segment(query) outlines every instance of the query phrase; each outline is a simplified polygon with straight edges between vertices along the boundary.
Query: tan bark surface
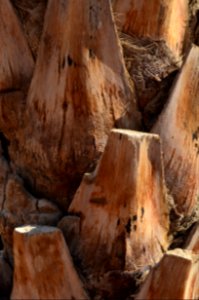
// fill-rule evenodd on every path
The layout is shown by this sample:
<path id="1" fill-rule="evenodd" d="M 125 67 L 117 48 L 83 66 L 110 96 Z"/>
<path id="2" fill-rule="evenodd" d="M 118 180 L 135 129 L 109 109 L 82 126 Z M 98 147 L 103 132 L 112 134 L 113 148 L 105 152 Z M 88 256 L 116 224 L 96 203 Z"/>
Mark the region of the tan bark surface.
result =
<path id="1" fill-rule="evenodd" d="M 76 252 L 82 260 L 83 267 L 93 272 L 101 272 L 111 270 L 116 270 L 129 269 L 134 270 L 148 264 L 153 264 L 163 255 L 162 251 L 167 248 L 168 242 L 167 234 L 169 225 L 168 212 L 163 179 L 160 142 L 158 136 L 132 131 L 118 129 L 112 131 L 103 155 L 96 170 L 93 174 L 85 174 L 84 178 L 69 208 L 69 212 L 80 216 L 81 220 L 79 239 L 76 246 Z"/>
<path id="2" fill-rule="evenodd" d="M 140 292 L 135 298 L 136 300 L 149 299 L 185 299 L 198 299 L 199 295 L 199 277 L 198 273 L 199 267 L 199 262 L 198 257 L 192 256 L 191 250 L 187 252 L 180 249 L 176 249 L 165 254 L 160 262 L 150 273 L 148 277 L 142 287 Z"/>
<path id="3" fill-rule="evenodd" d="M 69 202 L 67 198 L 77 185 L 84 172 L 93 168 L 95 161 L 103 151 L 110 129 L 115 126 L 130 128 L 137 128 L 139 115 L 136 111 L 135 97 L 127 76 L 123 61 L 122 54 L 112 17 L 109 3 L 105 0 L 100 2 L 84 0 L 80 2 L 76 0 L 67 2 L 57 1 L 49 1 L 45 19 L 44 28 L 35 70 L 29 91 L 26 105 L 23 126 L 18 130 L 16 139 L 11 142 L 10 152 L 11 158 L 14 162 L 17 171 L 39 194 L 58 202 L 66 209 Z"/>
<path id="4" fill-rule="evenodd" d="M 198 202 L 199 188 L 199 161 L 198 157 L 199 149 L 199 128 L 198 124 L 199 114 L 198 98 L 199 92 L 199 70 L 198 66 L 199 62 L 199 47 L 193 46 L 180 73 L 167 105 L 161 114 L 156 124 L 152 130 L 152 132 L 159 134 L 162 140 L 164 152 L 164 157 L 165 176 L 168 187 L 175 200 L 178 211 L 186 215 L 191 214 Z"/>
<path id="5" fill-rule="evenodd" d="M 14 234 L 14 284 L 11 297 L 12 300 L 21 299 L 74 299 L 78 300 L 88 299 L 81 282 L 76 272 L 68 249 L 60 230 L 54 227 L 40 226 L 23 226 L 15 229 Z"/>
<path id="6" fill-rule="evenodd" d="M 12 6 L 9 1 L 0 1 L 0 37 L 1 41 L 0 54 L 0 93 L 15 90 L 20 90 L 25 88 L 30 81 L 32 74 L 34 65 L 32 56 L 20 25 Z"/>
<path id="7" fill-rule="evenodd" d="M 116 20 L 117 24 L 122 31 L 131 35 L 142 36 L 149 36 L 154 39 L 163 39 L 174 55 L 179 58 L 182 53 L 183 46 L 186 30 L 186 24 L 188 20 L 189 15 L 188 4 L 188 0 L 152 0 L 148 1 L 142 0 L 112 0 L 113 4 L 113 9 L 116 16 Z"/>
<path id="8" fill-rule="evenodd" d="M 97 300 L 164 299 L 199 299 L 199 241 L 198 236 L 199 200 L 199 67 L 199 48 L 190 42 L 198 44 L 199 12 L 198 0 L 14 0 L 0 0 L 0 296 L 0 300 L 15 299 L 89 299 Z M 132 130 L 147 130 L 151 134 Z M 174 249 L 180 247 L 186 250 Z"/>
<path id="9" fill-rule="evenodd" d="M 188 25 L 189 9 L 187 0 L 153 0 L 149 1 L 141 0 L 112 0 L 115 21 L 118 27 L 124 52 L 124 56 L 127 68 L 135 85 L 135 89 L 137 97 L 137 102 L 142 113 L 144 126 L 149 131 L 156 120 L 157 116 L 161 111 L 169 96 L 171 84 L 176 74 L 182 63 L 182 54 L 187 51 L 190 41 L 188 38 Z"/>
<path id="10" fill-rule="evenodd" d="M 193 227 L 187 239 L 184 247 L 185 249 L 192 250 L 194 253 L 199 254 L 199 223 L 196 223 Z"/>

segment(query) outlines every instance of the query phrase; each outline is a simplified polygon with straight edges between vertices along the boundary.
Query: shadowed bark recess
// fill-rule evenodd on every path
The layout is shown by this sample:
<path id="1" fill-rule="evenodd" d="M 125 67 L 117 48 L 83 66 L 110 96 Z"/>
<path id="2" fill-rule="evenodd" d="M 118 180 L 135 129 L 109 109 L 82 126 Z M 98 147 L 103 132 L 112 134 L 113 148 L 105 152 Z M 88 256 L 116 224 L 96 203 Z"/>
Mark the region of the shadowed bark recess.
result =
<path id="1" fill-rule="evenodd" d="M 171 89 L 172 83 L 181 64 L 180 61 L 177 61 L 163 40 L 155 40 L 150 37 L 143 37 L 131 36 L 124 33 L 120 33 L 121 42 L 123 49 L 126 66 L 129 73 L 135 85 L 135 89 L 139 108 L 142 114 L 144 126 L 149 130 L 155 122 L 159 113 L 160 113 L 168 98 Z"/>
<path id="2" fill-rule="evenodd" d="M 198 0 L 189 0 L 190 16 L 189 24 L 190 28 L 190 35 L 189 37 L 191 42 L 192 42 L 199 46 L 199 4 Z"/>
<path id="3" fill-rule="evenodd" d="M 57 207 L 55 204 L 45 199 L 38 199 L 32 196 L 24 187 L 22 180 L 16 176 L 9 174 L 9 171 L 3 160 L 1 160 L 1 168 L 3 165 L 4 169 L 1 173 L 1 177 L 5 173 L 4 182 L 0 181 L 3 191 L 1 207 L 0 220 L 0 231 L 4 246 L 4 249 L 9 260 L 12 264 L 13 258 L 12 252 L 13 244 L 13 231 L 15 227 L 27 224 L 52 225 L 56 225 L 62 215 L 61 211 Z"/>
<path id="4" fill-rule="evenodd" d="M 130 87 L 123 60 L 121 49 L 112 18 L 109 2 L 104 0 L 98 1 L 85 0 L 80 2 L 76 0 L 70 1 L 49 1 L 45 19 L 44 30 L 39 51 L 34 74 L 28 95 L 24 125 L 20 130 L 15 142 L 11 141 L 10 154 L 18 173 L 29 182 L 40 195 L 53 199 L 66 208 L 68 204 L 67 196 L 77 185 L 81 176 L 85 171 L 93 168 L 93 164 L 103 151 L 111 127 L 137 128 L 139 123 L 139 115 L 136 110 L 135 99 L 132 86 Z"/>
<path id="5" fill-rule="evenodd" d="M 41 36 L 43 27 L 44 17 L 47 4 L 47 0 L 11 0 L 12 3 L 15 8 L 20 20 L 26 37 L 31 50 L 33 54 L 34 58 L 36 58 L 40 41 Z"/>

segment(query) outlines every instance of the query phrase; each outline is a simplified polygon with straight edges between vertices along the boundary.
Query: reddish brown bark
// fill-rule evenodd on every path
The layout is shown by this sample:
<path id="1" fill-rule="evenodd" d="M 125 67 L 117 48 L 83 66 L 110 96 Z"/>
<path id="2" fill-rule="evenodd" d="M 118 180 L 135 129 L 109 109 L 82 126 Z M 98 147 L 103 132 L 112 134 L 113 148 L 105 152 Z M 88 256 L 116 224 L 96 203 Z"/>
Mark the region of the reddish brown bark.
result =
<path id="1" fill-rule="evenodd" d="M 187 238 L 184 248 L 190 250 L 192 250 L 194 253 L 199 254 L 199 223 L 196 223 L 193 227 Z"/>
<path id="2" fill-rule="evenodd" d="M 65 210 L 68 206 L 70 194 L 76 188 L 83 173 L 93 168 L 95 161 L 103 151 L 110 129 L 115 126 L 130 128 L 137 128 L 139 115 L 136 111 L 135 99 L 133 90 L 130 86 L 124 65 L 122 55 L 112 17 L 109 3 L 105 1 L 99 2 L 93 1 L 91 6 L 90 0 L 84 1 L 70 1 L 66 2 L 56 1 L 49 1 L 45 19 L 44 29 L 34 74 L 29 91 L 21 126 L 17 131 L 16 138 L 11 141 L 10 154 L 16 170 L 38 194 L 58 202 Z"/>
<path id="3" fill-rule="evenodd" d="M 198 299 L 199 295 L 199 286 L 198 281 L 199 277 L 198 273 L 199 265 L 198 258 L 193 256 L 191 252 L 183 251 L 177 248 L 176 250 L 168 252 L 162 259 L 158 265 L 151 271 L 148 277 L 142 287 L 140 293 L 136 296 L 135 300 L 142 299 L 185 299 Z"/>
<path id="4" fill-rule="evenodd" d="M 122 0 L 0 0 L 0 218 L 0 245 L 3 249 L 0 253 L 0 297 L 16 299 L 33 299 L 54 298 L 107 300 L 152 299 L 199 299 L 198 223 L 191 229 L 191 225 L 198 220 L 199 170 L 198 160 L 199 146 L 199 96 L 199 48 L 194 45 L 184 63 L 184 44 L 189 47 L 188 37 L 197 42 L 198 20 L 197 4 L 195 0 Z M 140 114 L 137 110 L 137 102 L 141 111 L 143 128 L 150 130 L 167 99 L 167 104 L 152 130 L 152 134 L 123 129 L 140 129 Z M 183 62 L 183 66 L 170 94 L 171 82 Z M 173 249 L 177 244 L 186 249 L 166 252 L 168 248 Z M 168 188 L 173 197 L 168 196 L 164 178 L 164 168 Z M 67 246 L 59 229 L 45 226 L 56 226 L 61 229 L 66 240 Z M 121 35 L 119 40 L 116 29 L 115 20 Z M 188 2 L 190 15 L 188 35 Z M 69 250 L 75 259 L 73 265 Z M 115 16 L 113 19 L 111 2 Z M 130 79 L 124 61 L 130 74 Z M 13 287 L 12 274 L 14 270 Z"/>
<path id="5" fill-rule="evenodd" d="M 88 299 L 81 282 L 75 270 L 71 257 L 60 230 L 54 227 L 40 226 L 25 226 L 14 229 L 14 258 L 15 262 L 14 275 L 14 284 L 12 292 L 11 299 L 77 299 Z"/>
<path id="6" fill-rule="evenodd" d="M 128 0 L 124 1 L 120 0 L 113 0 L 113 9 L 116 15 L 116 20 L 118 27 L 119 25 L 120 30 L 131 35 L 142 36 L 148 36 L 154 39 L 163 39 L 175 56 L 179 58 L 182 53 L 183 46 L 186 30 L 186 24 L 188 20 L 189 15 L 188 2 L 187 0 L 153 0 L 149 1 L 141 0 Z"/>
<path id="7" fill-rule="evenodd" d="M 168 235 L 167 237 L 169 223 L 168 216 L 168 208 L 166 200 L 163 179 L 160 144 L 158 136 L 125 130 L 113 130 L 111 134 L 103 155 L 97 168 L 93 174 L 85 174 L 84 178 L 69 208 L 69 212 L 80 216 L 81 220 L 80 231 L 76 246 L 76 252 L 82 260 L 83 267 L 93 273 L 114 270 L 135 270 L 149 264 L 153 264 L 163 255 L 162 251 L 167 248 L 168 242 Z"/>
<path id="8" fill-rule="evenodd" d="M 197 46 L 193 46 L 180 73 L 167 105 L 161 114 L 157 123 L 152 130 L 154 132 L 160 134 L 163 143 L 164 155 L 165 176 L 168 187 L 175 200 L 177 210 L 181 213 L 186 215 L 193 213 L 193 211 L 198 202 L 199 188 L 199 179 L 198 175 L 199 167 L 199 160 L 198 156 L 199 150 L 199 141 L 198 143 L 199 133 L 198 121 L 199 115 L 198 97 L 199 85 L 199 71 L 198 67 L 199 59 L 199 49 Z"/>

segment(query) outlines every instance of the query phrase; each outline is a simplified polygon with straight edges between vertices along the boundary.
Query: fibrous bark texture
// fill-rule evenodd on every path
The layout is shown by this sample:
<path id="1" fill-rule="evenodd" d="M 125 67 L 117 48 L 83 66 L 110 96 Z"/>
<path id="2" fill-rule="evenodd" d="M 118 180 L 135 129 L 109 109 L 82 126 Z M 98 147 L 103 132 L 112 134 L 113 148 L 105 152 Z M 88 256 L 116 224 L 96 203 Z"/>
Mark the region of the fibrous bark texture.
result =
<path id="1" fill-rule="evenodd" d="M 199 49 L 197 46 L 193 46 L 180 73 L 167 105 L 162 113 L 152 131 L 159 134 L 163 142 L 164 154 L 165 177 L 169 189 L 174 198 L 176 205 L 176 209 L 181 213 L 185 215 L 191 214 L 198 202 L 199 188 L 199 178 L 198 174 L 199 170 L 199 161 L 198 157 L 199 149 L 199 129 L 198 125 L 199 111 L 198 101 L 199 85 L 199 71 L 198 67 L 199 61 Z"/>
<path id="2" fill-rule="evenodd" d="M 34 58 L 36 58 L 42 32 L 44 19 L 45 12 L 47 5 L 47 0 L 11 0 L 12 3 L 15 8 L 21 22 L 25 35 Z"/>
<path id="3" fill-rule="evenodd" d="M 76 253 L 82 261 L 83 267 L 94 273 L 112 270 L 135 270 L 145 265 L 152 264 L 156 261 L 163 255 L 162 251 L 167 248 L 168 243 L 168 239 L 167 235 L 169 223 L 168 218 L 168 207 L 166 201 L 162 169 L 161 153 L 160 142 L 158 136 L 125 130 L 113 130 L 111 134 L 103 155 L 97 168 L 93 174 L 85 174 L 84 178 L 69 208 L 69 212 L 80 216 L 81 222 L 79 237 L 76 247 Z"/>
<path id="4" fill-rule="evenodd" d="M 199 299 L 199 245 L 198 232 L 199 210 L 199 102 L 199 47 L 191 43 L 199 44 L 199 0 L 0 0 L 0 300 L 14 299 L 91 299 L 95 300 L 170 299 Z"/>
<path id="5" fill-rule="evenodd" d="M 132 79 L 135 84 L 135 89 L 139 108 L 142 113 L 143 121 L 144 126 L 149 130 L 157 118 L 157 116 L 161 111 L 168 97 L 171 87 L 171 85 L 179 68 L 181 63 L 175 59 L 163 40 L 155 40 L 150 37 L 143 37 L 131 36 L 124 33 L 120 33 L 121 41 L 123 48 L 126 66 Z"/>
<path id="6" fill-rule="evenodd" d="M 128 0 L 124 1 L 120 0 L 113 0 L 113 8 L 116 15 L 116 21 L 121 31 L 122 31 L 131 35 L 144 36 L 149 36 L 157 40 L 164 40 L 167 45 L 176 57 L 179 57 L 182 53 L 184 40 L 186 31 L 186 27 L 185 25 L 188 20 L 188 0 L 153 0 L 149 1 L 141 0 Z"/>
<path id="7" fill-rule="evenodd" d="M 23 117 L 23 126 L 18 129 L 15 139 L 11 140 L 10 153 L 17 173 L 21 175 L 38 194 L 58 202 L 63 208 L 67 208 L 70 194 L 78 184 L 83 173 L 92 168 L 95 161 L 103 151 L 110 129 L 115 126 L 130 128 L 137 128 L 139 116 L 137 112 L 133 90 L 130 86 L 125 68 L 123 63 L 122 54 L 111 14 L 110 5 L 107 1 L 86 1 L 49 1 L 45 18 L 44 28 L 34 74 L 28 94 Z"/>
<path id="8" fill-rule="evenodd" d="M 190 18 L 189 22 L 190 30 L 190 41 L 194 42 L 195 44 L 199 46 L 199 1 L 197 0 L 191 0 L 189 1 L 190 9 Z"/>
<path id="9" fill-rule="evenodd" d="M 187 40 L 188 30 L 188 15 L 189 17 L 188 1 L 180 0 L 155 0 L 147 1 L 128 0 L 124 1 L 118 0 L 113 0 L 113 9 L 116 23 L 119 29 L 127 68 L 135 84 L 136 93 L 139 107 L 142 113 L 144 126 L 149 130 L 155 121 L 158 115 L 161 111 L 168 97 L 171 84 L 182 61 L 182 56 L 189 44 Z M 172 29 L 175 23 L 175 30 Z"/>

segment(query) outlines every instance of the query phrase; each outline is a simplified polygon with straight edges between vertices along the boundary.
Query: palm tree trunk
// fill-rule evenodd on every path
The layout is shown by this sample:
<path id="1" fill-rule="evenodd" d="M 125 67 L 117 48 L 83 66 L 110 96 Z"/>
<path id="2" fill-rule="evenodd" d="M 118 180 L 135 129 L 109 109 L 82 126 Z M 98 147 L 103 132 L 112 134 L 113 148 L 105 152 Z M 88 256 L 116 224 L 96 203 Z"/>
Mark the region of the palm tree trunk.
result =
<path id="1" fill-rule="evenodd" d="M 115 299 L 199 299 L 198 270 L 199 173 L 198 162 L 199 129 L 198 125 L 199 99 L 198 75 L 199 55 L 198 41 L 199 5 L 197 0 L 80 0 L 1 0 L 0 5 L 0 154 L 0 233 L 3 246 L 0 254 L 0 299 L 25 299 Z"/>

